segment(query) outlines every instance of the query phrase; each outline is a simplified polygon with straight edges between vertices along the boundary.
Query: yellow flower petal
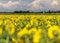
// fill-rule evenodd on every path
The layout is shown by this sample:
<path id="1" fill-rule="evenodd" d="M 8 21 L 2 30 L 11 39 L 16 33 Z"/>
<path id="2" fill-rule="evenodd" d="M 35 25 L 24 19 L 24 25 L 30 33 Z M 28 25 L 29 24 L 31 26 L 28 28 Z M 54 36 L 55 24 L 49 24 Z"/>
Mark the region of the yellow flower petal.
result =
<path id="1" fill-rule="evenodd" d="M 58 26 L 54 25 L 55 26 L 51 26 L 48 30 L 48 36 L 50 39 L 54 39 L 55 37 L 53 34 L 54 30 L 55 31 L 59 32 L 57 33 L 60 34 L 60 31 Z"/>

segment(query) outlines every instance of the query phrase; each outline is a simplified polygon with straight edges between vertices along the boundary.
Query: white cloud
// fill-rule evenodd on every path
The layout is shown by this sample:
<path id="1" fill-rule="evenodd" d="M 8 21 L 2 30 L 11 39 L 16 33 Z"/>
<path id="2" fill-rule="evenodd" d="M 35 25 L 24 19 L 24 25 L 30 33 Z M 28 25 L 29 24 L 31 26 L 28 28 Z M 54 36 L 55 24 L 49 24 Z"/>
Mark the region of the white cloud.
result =
<path id="1" fill-rule="evenodd" d="M 37 11 L 42 10 L 60 10 L 60 0 L 35 0 L 29 4 L 32 10 L 34 9 L 35 10 L 39 10 Z"/>
<path id="2" fill-rule="evenodd" d="M 51 9 L 55 11 L 60 10 L 60 1 L 58 0 L 52 0 L 51 5 Z"/>
<path id="3" fill-rule="evenodd" d="M 18 5 L 19 4 L 18 0 L 17 2 L 8 1 L 7 3 L 0 3 L 0 6 L 6 8 L 8 8 L 12 6 Z"/>
<path id="4" fill-rule="evenodd" d="M 53 6 L 59 5 L 59 2 L 57 0 L 53 0 L 51 4 Z"/>
<path id="5" fill-rule="evenodd" d="M 41 0 L 34 0 L 33 2 L 28 5 L 35 9 L 41 9 L 42 7 L 40 4 Z"/>
<path id="6" fill-rule="evenodd" d="M 43 7 L 41 4 L 40 6 L 41 0 L 33 0 L 32 2 L 28 4 L 29 8 L 29 10 L 33 11 L 37 11 L 44 8 Z"/>
<path id="7" fill-rule="evenodd" d="M 26 0 L 27 1 L 21 0 L 16 0 L 18 1 L 14 0 L 10 0 L 6 2 L 5 3 L 0 1 L 0 7 L 3 7 L 4 9 L 8 9 L 12 11 L 17 10 L 29 10 L 36 11 L 45 10 L 43 11 L 48 10 L 60 10 L 60 0 L 28 0 L 30 1 Z"/>

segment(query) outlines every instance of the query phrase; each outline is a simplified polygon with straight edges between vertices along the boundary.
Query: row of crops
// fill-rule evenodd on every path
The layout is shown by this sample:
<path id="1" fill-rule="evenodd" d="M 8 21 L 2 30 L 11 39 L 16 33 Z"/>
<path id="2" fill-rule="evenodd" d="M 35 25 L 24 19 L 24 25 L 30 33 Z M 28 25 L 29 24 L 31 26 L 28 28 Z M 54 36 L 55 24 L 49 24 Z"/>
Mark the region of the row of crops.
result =
<path id="1" fill-rule="evenodd" d="M 60 43 L 60 15 L 0 15 L 0 43 Z"/>

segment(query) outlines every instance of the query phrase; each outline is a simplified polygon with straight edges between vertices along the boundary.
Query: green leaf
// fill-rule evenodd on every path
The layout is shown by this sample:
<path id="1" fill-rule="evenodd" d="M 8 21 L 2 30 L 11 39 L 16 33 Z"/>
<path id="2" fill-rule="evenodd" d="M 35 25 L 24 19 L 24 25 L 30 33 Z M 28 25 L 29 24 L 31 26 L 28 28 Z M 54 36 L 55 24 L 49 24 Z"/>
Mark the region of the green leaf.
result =
<path id="1" fill-rule="evenodd" d="M 0 39 L 0 43 L 5 43 L 5 40 L 4 39 Z"/>

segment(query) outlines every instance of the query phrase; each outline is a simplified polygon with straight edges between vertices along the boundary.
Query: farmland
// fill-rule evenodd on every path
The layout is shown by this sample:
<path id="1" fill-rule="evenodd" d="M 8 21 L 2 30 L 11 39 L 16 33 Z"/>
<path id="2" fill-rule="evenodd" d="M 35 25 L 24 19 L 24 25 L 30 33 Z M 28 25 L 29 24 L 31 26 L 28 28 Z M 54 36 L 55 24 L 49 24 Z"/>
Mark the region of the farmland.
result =
<path id="1" fill-rule="evenodd" d="M 0 13 L 0 43 L 60 43 L 60 13 Z"/>

